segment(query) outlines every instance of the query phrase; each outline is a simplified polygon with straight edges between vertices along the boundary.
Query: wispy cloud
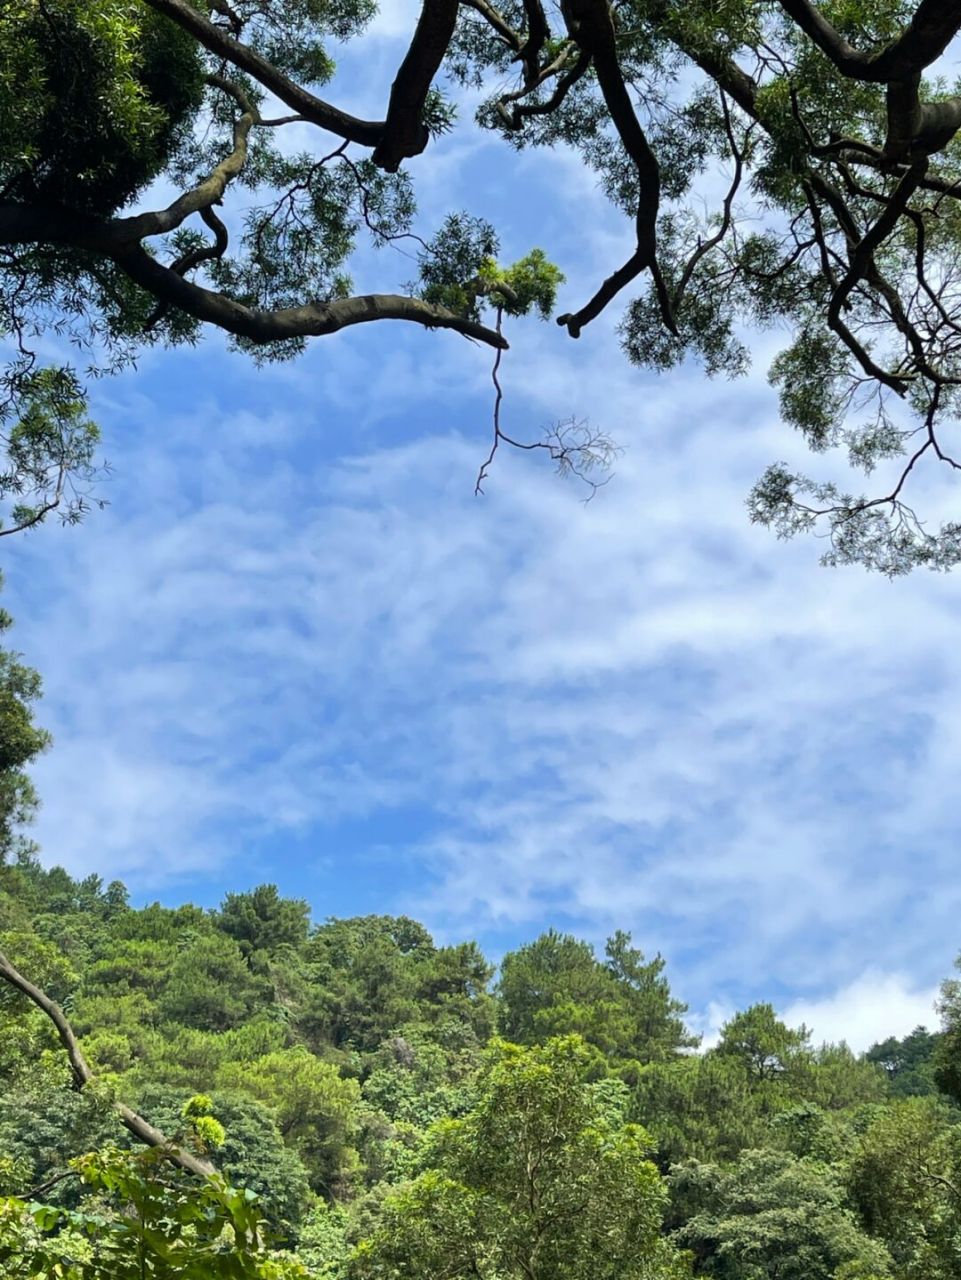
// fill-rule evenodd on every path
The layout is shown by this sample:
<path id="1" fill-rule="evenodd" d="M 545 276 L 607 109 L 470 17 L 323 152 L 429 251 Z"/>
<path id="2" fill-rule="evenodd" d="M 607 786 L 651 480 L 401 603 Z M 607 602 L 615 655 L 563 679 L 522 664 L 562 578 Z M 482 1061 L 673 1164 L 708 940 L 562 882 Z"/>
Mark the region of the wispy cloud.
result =
<path id="1" fill-rule="evenodd" d="M 690 368 L 657 382 L 624 366 L 608 320 L 574 343 L 536 321 L 515 326 L 503 373 L 509 429 L 533 438 L 549 421 L 585 413 L 627 447 L 612 483 L 588 506 L 536 456 L 502 453 L 484 499 L 472 496 L 490 427 L 489 353 L 443 334 L 354 332 L 321 342 L 301 364 L 256 373 L 213 341 L 196 352 L 147 357 L 139 372 L 98 388 L 115 475 L 112 507 L 75 531 L 43 530 L 9 549 L 7 603 L 18 619 L 18 642 L 47 680 L 45 715 L 58 743 L 36 772 L 46 802 L 38 833 L 48 857 L 79 871 L 126 876 L 137 893 L 188 894 L 197 876 L 215 893 L 267 874 L 328 910 L 319 885 L 353 885 L 357 910 L 409 909 L 447 936 L 476 932 L 496 950 L 555 922 L 600 940 L 611 927 L 631 927 L 640 946 L 666 954 L 675 986 L 703 1014 L 768 997 L 822 1034 L 858 1042 L 885 1029 L 907 1031 L 959 947 L 956 796 L 961 748 L 957 578 L 920 577 L 901 583 L 818 569 L 816 544 L 780 545 L 748 524 L 742 498 L 768 461 L 801 453 L 777 424 L 775 400 L 758 375 L 741 384 L 709 383 Z M 582 178 L 565 206 L 564 181 L 543 169 L 538 206 L 514 227 L 519 252 L 538 240 L 538 217 L 567 220 L 574 300 L 609 261 L 615 222 L 595 208 Z M 437 209 L 463 185 L 463 156 L 450 160 L 450 190 L 427 191 Z"/>

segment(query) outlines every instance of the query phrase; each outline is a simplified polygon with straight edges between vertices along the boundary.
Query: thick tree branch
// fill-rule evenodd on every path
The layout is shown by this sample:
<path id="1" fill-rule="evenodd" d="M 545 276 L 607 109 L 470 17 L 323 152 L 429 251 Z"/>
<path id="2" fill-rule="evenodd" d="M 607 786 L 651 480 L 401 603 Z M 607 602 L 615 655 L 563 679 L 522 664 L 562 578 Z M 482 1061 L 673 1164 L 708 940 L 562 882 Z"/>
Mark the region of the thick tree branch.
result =
<path id="1" fill-rule="evenodd" d="M 870 79 L 866 72 L 869 61 L 868 55 L 850 45 L 821 13 L 818 8 L 807 0 L 780 0 L 782 8 L 810 39 L 845 75 L 858 79 Z"/>
<path id="2" fill-rule="evenodd" d="M 464 4 L 478 13 L 514 52 L 519 53 L 524 44 L 522 36 L 509 25 L 501 13 L 485 0 L 463 0 Z"/>
<path id="3" fill-rule="evenodd" d="M 540 54 L 550 34 L 547 19 L 540 0 L 524 0 L 524 7 L 527 23 L 527 35 L 519 55 L 525 69 L 525 78 L 529 83 L 538 79 Z"/>
<path id="4" fill-rule="evenodd" d="M 49 1018 L 66 1053 L 76 1088 L 79 1092 L 93 1080 L 94 1076 L 80 1048 L 75 1034 L 60 1006 L 20 973 L 4 954 L 0 951 L 0 978 L 27 998 Z M 152 1147 L 162 1148 L 172 1161 L 187 1171 L 202 1177 L 211 1176 L 215 1171 L 212 1165 L 176 1145 L 141 1116 L 122 1103 L 116 1103 L 116 1109 L 123 1124 L 134 1137 Z"/>
<path id="5" fill-rule="evenodd" d="M 917 76 L 941 55 L 961 28 L 961 8 L 951 0 L 922 0 L 907 27 L 897 39 L 880 50 L 868 53 L 854 48 L 843 38 L 810 0 L 780 0 L 782 8 L 822 52 L 849 78 L 874 83 L 889 83 Z"/>
<path id="6" fill-rule="evenodd" d="M 193 213 L 205 210 L 222 199 L 227 186 L 242 170 L 247 158 L 250 129 L 260 121 L 257 109 L 238 88 L 219 76 L 210 76 L 208 82 L 239 99 L 244 112 L 234 124 L 232 152 L 198 186 L 180 196 L 164 210 L 148 212 L 125 219 L 116 220 L 114 225 L 124 227 L 130 241 L 139 241 L 146 237 L 166 233 L 177 228 Z"/>
<path id="7" fill-rule="evenodd" d="M 388 172 L 396 172 L 402 160 L 421 154 L 427 146 L 429 134 L 423 119 L 423 111 L 428 93 L 453 36 L 458 12 L 458 0 L 423 0 L 423 7 L 409 48 L 392 85 L 387 115 L 380 140 L 373 154 L 373 161 Z"/>
<path id="8" fill-rule="evenodd" d="M 357 324 L 383 320 L 403 320 L 431 328 L 447 328 L 492 347 L 508 348 L 508 344 L 501 334 L 479 322 L 417 298 L 390 294 L 373 294 L 272 310 L 254 308 L 182 278 L 175 270 L 158 262 L 138 243 L 130 243 L 129 220 L 102 221 L 64 209 L 0 204 L 0 244 L 53 243 L 89 250 L 111 258 L 137 284 L 160 301 L 177 307 L 192 316 L 259 345 L 304 337 L 327 335 Z"/>
<path id="9" fill-rule="evenodd" d="M 625 264 L 605 280 L 592 299 L 576 313 L 559 316 L 557 323 L 566 327 L 571 337 L 578 337 L 583 327 L 597 316 L 614 296 L 644 270 L 656 267 L 656 222 L 660 199 L 660 169 L 634 110 L 619 64 L 614 26 L 606 0 L 568 0 L 563 10 L 571 38 L 592 58 L 599 85 L 613 123 L 638 175 L 638 203 L 635 218 L 637 248 Z M 665 291 L 660 289 L 665 324 L 673 328 Z"/>
<path id="10" fill-rule="evenodd" d="M 267 311 L 251 307 L 189 281 L 158 262 L 139 246 L 113 255 L 118 264 L 131 279 L 159 299 L 168 301 L 188 314 L 256 344 L 262 344 L 312 336 L 325 336 L 354 325 L 382 320 L 405 320 L 430 328 L 448 328 L 493 347 L 507 348 L 508 344 L 502 336 L 478 322 L 413 297 L 388 294 L 366 295 Z"/>
<path id="11" fill-rule="evenodd" d="M 189 33 L 211 52 L 246 72 L 307 121 L 345 139 L 369 147 L 376 147 L 384 129 L 384 123 L 360 120 L 323 101 L 291 80 L 257 52 L 208 19 L 185 0 L 143 0 L 151 8 L 169 18 Z"/>
<path id="12" fill-rule="evenodd" d="M 898 39 L 870 58 L 869 65 L 873 77 L 884 82 L 919 74 L 945 52 L 948 45 L 961 29 L 961 9 L 955 0 L 921 0 L 910 22 Z"/>

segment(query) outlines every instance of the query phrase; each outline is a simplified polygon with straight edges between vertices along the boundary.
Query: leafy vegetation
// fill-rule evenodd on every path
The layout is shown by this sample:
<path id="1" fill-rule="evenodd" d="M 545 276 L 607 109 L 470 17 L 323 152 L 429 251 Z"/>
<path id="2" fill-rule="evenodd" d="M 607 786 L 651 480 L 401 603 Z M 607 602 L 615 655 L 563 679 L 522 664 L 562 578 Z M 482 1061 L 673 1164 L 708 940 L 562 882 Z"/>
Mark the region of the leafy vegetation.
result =
<path id="1" fill-rule="evenodd" d="M 398 1280 L 408 1276 L 671 1280 L 700 1275 L 736 1280 L 948 1280 L 961 1262 L 961 1114 L 954 1085 L 955 985 L 945 983 L 945 1029 L 883 1042 L 859 1057 L 841 1045 L 813 1046 L 804 1028 L 789 1028 L 763 1003 L 734 1015 L 706 1051 L 686 1028 L 660 956 L 647 961 L 624 932 L 613 935 L 602 957 L 582 941 L 552 931 L 504 956 L 497 977 L 474 943 L 439 947 L 415 920 L 382 916 L 310 923 L 307 906 L 267 885 L 227 896 L 219 909 L 129 905 L 123 887 L 44 868 L 22 847 L 0 870 L 0 949 L 67 1011 L 93 1075 L 79 1092 L 49 1016 L 9 986 L 0 991 L 0 1253 L 6 1275 L 106 1279 L 149 1275 Z M 121 1101 L 211 1170 L 200 1178 L 172 1163 L 164 1144 L 144 1151 L 120 1120 Z"/>
<path id="2" fill-rule="evenodd" d="M 52 328 L 101 369 L 117 367 L 154 342 L 189 343 L 209 324 L 261 358 L 290 358 L 310 339 L 376 321 L 401 321 L 462 334 L 503 353 L 515 317 L 555 315 L 563 266 L 535 247 L 513 264 L 499 261 L 498 231 L 475 209 L 449 211 L 437 228 L 418 222 L 413 176 L 459 119 L 457 97 L 466 86 L 479 102 L 474 122 L 512 148 L 557 148 L 575 154 L 633 226 L 634 247 L 577 307 L 554 318 L 574 339 L 612 303 L 622 303 L 621 344 L 632 363 L 660 371 L 697 358 L 710 375 L 739 376 L 751 362 L 746 332 L 763 328 L 785 335 L 769 370 L 783 417 L 817 454 L 838 449 L 855 473 L 891 472 L 875 493 L 774 462 L 749 495 L 750 516 L 783 536 L 823 529 L 829 564 L 857 562 L 894 576 L 919 565 L 945 570 L 961 560 L 961 523 L 929 528 L 906 499 L 921 459 L 950 475 L 960 467 L 951 439 L 961 383 L 961 289 L 958 278 L 961 98 L 945 78 L 943 56 L 961 29 L 961 12 L 940 0 L 613 0 L 425 0 L 396 73 L 383 75 L 384 118 L 361 120 L 319 95 L 335 71 L 334 53 L 350 42 L 354 68 L 381 68 L 379 46 L 365 44 L 374 0 L 5 0 L 0 7 L 0 332 L 13 354 L 0 383 L 0 424 L 10 457 L 0 474 L 0 498 L 9 497 L 8 530 L 36 523 L 55 510 L 76 519 L 95 476 L 89 427 L 72 391 L 51 407 L 49 381 L 76 389 L 70 367 L 40 368 L 38 336 Z M 545 450 L 562 469 L 583 474 L 612 454 L 604 433 L 552 426 L 542 440 L 507 438 L 494 412 L 494 440 Z M 357 247 L 402 242 L 415 253 L 418 277 L 404 284 L 382 263 L 385 291 L 354 296 L 349 266 Z M 530 170 L 512 174 L 512 199 L 524 201 Z"/>

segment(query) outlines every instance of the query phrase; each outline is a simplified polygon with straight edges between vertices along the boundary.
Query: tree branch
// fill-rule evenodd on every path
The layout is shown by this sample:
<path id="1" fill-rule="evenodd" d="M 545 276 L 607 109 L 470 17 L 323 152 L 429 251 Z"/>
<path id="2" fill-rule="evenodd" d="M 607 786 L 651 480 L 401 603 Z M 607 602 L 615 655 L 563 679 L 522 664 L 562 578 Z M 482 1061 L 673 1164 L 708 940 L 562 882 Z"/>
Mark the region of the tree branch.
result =
<path id="1" fill-rule="evenodd" d="M 480 323 L 419 299 L 402 295 L 372 294 L 267 311 L 251 307 L 185 279 L 153 258 L 139 245 L 112 255 L 125 273 L 138 284 L 159 299 L 166 300 L 197 319 L 214 324 L 228 332 L 257 344 L 262 344 L 312 336 L 324 336 L 354 325 L 381 320 L 406 320 L 430 328 L 448 328 L 493 347 L 507 348 L 508 344 L 500 334 Z"/>
<path id="2" fill-rule="evenodd" d="M 908 25 L 897 39 L 877 52 L 867 53 L 856 49 L 843 38 L 810 0 L 780 0 L 782 8 L 822 52 L 849 78 L 872 83 L 888 83 L 898 80 L 906 80 L 918 75 L 941 55 L 961 28 L 961 11 L 957 4 L 943 0 L 922 0 Z"/>
<path id="3" fill-rule="evenodd" d="M 244 71 L 309 122 L 347 140 L 369 147 L 376 147 L 384 128 L 383 122 L 364 121 L 349 115 L 312 94 L 282 73 L 260 54 L 209 20 L 185 0 L 143 0 L 148 6 L 172 20 L 211 52 Z"/>
<path id="4" fill-rule="evenodd" d="M 639 186 L 635 225 L 638 247 L 625 264 L 605 280 L 591 300 L 577 312 L 558 317 L 557 323 L 567 328 L 570 337 L 578 337 L 583 327 L 597 316 L 614 296 L 644 270 L 655 266 L 656 244 L 656 222 L 660 199 L 660 170 L 634 109 L 620 69 L 613 23 L 606 0 L 569 0 L 563 9 L 571 38 L 592 58 L 601 92 L 619 136 L 637 171 Z M 663 304 L 666 294 L 660 290 L 665 323 L 673 330 L 673 320 Z"/>
<path id="5" fill-rule="evenodd" d="M 453 36 L 458 12 L 458 0 L 423 0 L 423 7 L 408 50 L 392 85 L 387 114 L 380 139 L 373 153 L 373 161 L 388 172 L 396 172 L 402 160 L 423 153 L 429 140 L 429 133 L 423 119 L 423 110 L 429 90 Z"/>
<path id="6" fill-rule="evenodd" d="M 81 1091 L 95 1078 L 80 1048 L 75 1034 L 60 1006 L 20 973 L 4 954 L 0 951 L 0 978 L 27 998 L 49 1018 L 66 1053 L 77 1092 Z M 147 1145 L 163 1149 L 171 1160 L 186 1171 L 206 1178 L 215 1172 L 212 1165 L 178 1146 L 142 1117 L 124 1104 L 116 1103 L 116 1109 L 122 1122 L 131 1134 Z"/>
<path id="7" fill-rule="evenodd" d="M 501 334 L 483 324 L 417 298 L 391 294 L 373 294 L 272 310 L 257 309 L 184 279 L 176 271 L 153 258 L 139 243 L 130 243 L 130 220 L 103 221 L 54 207 L 0 204 L 0 244 L 48 242 L 86 249 L 111 258 L 136 283 L 159 300 L 175 306 L 190 315 L 257 344 L 326 335 L 357 324 L 381 320 L 404 320 L 430 328 L 446 328 L 495 348 L 510 346 Z"/>

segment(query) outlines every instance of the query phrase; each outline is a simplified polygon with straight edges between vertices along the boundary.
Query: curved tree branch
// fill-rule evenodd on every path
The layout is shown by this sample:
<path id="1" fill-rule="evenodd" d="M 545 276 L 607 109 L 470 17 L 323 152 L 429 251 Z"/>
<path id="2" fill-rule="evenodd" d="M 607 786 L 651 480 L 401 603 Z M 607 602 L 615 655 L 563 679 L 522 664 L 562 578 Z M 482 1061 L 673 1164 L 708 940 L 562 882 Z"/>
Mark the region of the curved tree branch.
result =
<path id="1" fill-rule="evenodd" d="M 194 188 L 180 196 L 165 209 L 116 220 L 114 225 L 123 227 L 131 240 L 139 241 L 146 237 L 166 233 L 177 228 L 193 213 L 205 210 L 222 199 L 227 186 L 242 170 L 247 159 L 249 134 L 254 125 L 260 122 L 259 112 L 238 87 L 220 76 L 210 76 L 207 81 L 237 99 L 244 112 L 236 121 L 233 130 L 233 145 L 231 153 L 220 162 L 206 179 Z"/>
<path id="2" fill-rule="evenodd" d="M 312 94 L 285 75 L 260 54 L 212 22 L 185 0 L 143 0 L 151 8 L 167 17 L 192 35 L 207 49 L 248 74 L 306 120 L 338 136 L 365 146 L 376 147 L 384 129 L 383 122 L 364 121 L 345 113 Z"/>
<path id="3" fill-rule="evenodd" d="M 149 255 L 142 247 L 138 246 L 111 255 L 128 276 L 158 299 L 166 300 L 188 314 L 256 344 L 264 344 L 311 336 L 325 336 L 354 325 L 382 320 L 402 320 L 417 323 L 427 328 L 447 328 L 496 348 L 506 349 L 509 344 L 500 334 L 480 323 L 414 297 L 389 294 L 372 294 L 267 311 L 254 308 L 187 280 Z"/>
<path id="4" fill-rule="evenodd" d="M 856 49 L 843 38 L 810 0 L 780 0 L 782 8 L 822 52 L 849 78 L 874 83 L 888 83 L 898 80 L 906 80 L 918 75 L 941 55 L 961 28 L 961 8 L 950 0 L 922 0 L 908 25 L 897 39 L 878 51 L 868 53 Z"/>
<path id="5" fill-rule="evenodd" d="M 570 337 L 578 337 L 583 327 L 597 316 L 617 293 L 647 268 L 654 268 L 656 263 L 656 222 L 660 199 L 660 169 L 634 110 L 619 64 L 614 26 L 606 0 L 567 0 L 564 12 L 571 38 L 592 58 L 601 92 L 621 141 L 637 171 L 639 187 L 635 225 L 638 247 L 625 264 L 605 280 L 591 300 L 577 312 L 558 317 L 557 323 L 567 328 Z M 661 288 L 663 321 L 673 330 L 673 321 L 665 304 L 666 292 Z"/>
<path id="6" fill-rule="evenodd" d="M 382 320 L 403 320 L 431 328 L 446 328 L 498 349 L 510 346 L 502 335 L 482 323 L 414 297 L 390 294 L 372 294 L 271 310 L 258 309 L 191 282 L 150 255 L 139 242 L 131 239 L 130 220 L 103 221 L 58 207 L 0 204 L 0 244 L 53 243 L 90 250 L 112 259 L 130 279 L 158 299 L 179 308 L 187 314 L 257 344 L 328 335 L 353 325 Z"/>
<path id="7" fill-rule="evenodd" d="M 66 1053 L 76 1089 L 80 1092 L 95 1078 L 82 1052 L 75 1034 L 60 1006 L 19 972 L 4 954 L 0 951 L 0 978 L 27 998 L 49 1018 Z M 163 1149 L 172 1162 L 189 1172 L 205 1178 L 216 1172 L 212 1165 L 178 1146 L 142 1117 L 124 1104 L 116 1103 L 116 1109 L 123 1124 L 133 1136 L 147 1145 Z"/>
<path id="8" fill-rule="evenodd" d="M 408 51 L 392 84 L 387 115 L 380 139 L 373 153 L 373 161 L 388 172 L 396 172 L 402 160 L 423 153 L 430 136 L 423 120 L 423 110 L 427 96 L 454 33 L 458 10 L 458 0 L 423 0 L 423 6 Z"/>

